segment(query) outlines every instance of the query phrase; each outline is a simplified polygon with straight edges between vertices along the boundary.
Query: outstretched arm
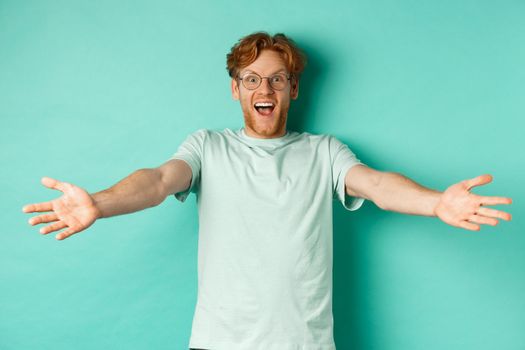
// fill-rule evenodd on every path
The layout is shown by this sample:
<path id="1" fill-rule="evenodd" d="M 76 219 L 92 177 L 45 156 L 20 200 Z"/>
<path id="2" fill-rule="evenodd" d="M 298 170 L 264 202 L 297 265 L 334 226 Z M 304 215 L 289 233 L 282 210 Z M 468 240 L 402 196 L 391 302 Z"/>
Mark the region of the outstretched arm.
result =
<path id="1" fill-rule="evenodd" d="M 110 188 L 103 191 L 98 192 L 93 195 L 96 207 L 100 210 L 100 217 L 109 217 L 134 212 L 161 204 L 168 195 L 186 190 L 190 185 L 192 176 L 191 169 L 184 161 L 175 159 L 167 162 L 157 168 L 145 169 L 139 169 Z"/>
<path id="2" fill-rule="evenodd" d="M 437 216 L 447 224 L 469 230 L 478 231 L 481 224 L 496 225 L 499 219 L 511 221 L 511 215 L 502 211 L 484 207 L 488 205 L 509 204 L 513 202 L 510 198 L 481 196 L 469 192 L 474 187 L 492 182 L 492 176 L 484 175 L 471 179 L 462 181 L 449 187 L 443 192 L 436 191 L 422 186 L 400 174 L 387 172 L 380 172 L 363 165 L 358 165 L 351 168 L 348 172 L 345 179 L 346 190 L 349 195 L 364 198 L 372 201 L 381 209 L 414 215 Z"/>
<path id="3" fill-rule="evenodd" d="M 41 234 L 46 234 L 63 229 L 66 229 L 56 235 L 57 239 L 62 240 L 91 226 L 97 219 L 134 212 L 154 206 L 159 205 L 168 195 L 182 191 L 189 187 L 192 175 L 190 167 L 183 160 L 170 160 L 157 168 L 137 170 L 110 188 L 93 194 L 87 193 L 84 189 L 69 183 L 63 182 L 47 177 L 42 178 L 42 184 L 49 188 L 61 191 L 64 195 L 54 200 L 41 203 L 30 204 L 23 207 L 23 211 L 27 213 L 38 212 L 48 212 L 29 219 L 29 224 L 52 223 L 40 229 Z"/>

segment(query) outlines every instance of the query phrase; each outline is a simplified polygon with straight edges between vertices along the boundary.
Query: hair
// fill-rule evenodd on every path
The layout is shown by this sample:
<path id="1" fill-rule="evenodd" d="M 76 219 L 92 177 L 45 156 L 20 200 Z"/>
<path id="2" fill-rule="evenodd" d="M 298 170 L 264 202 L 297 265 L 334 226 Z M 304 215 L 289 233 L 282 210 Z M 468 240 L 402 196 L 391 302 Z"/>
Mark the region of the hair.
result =
<path id="1" fill-rule="evenodd" d="M 303 51 L 297 46 L 293 40 L 282 33 L 278 33 L 272 36 L 265 32 L 255 32 L 240 39 L 231 49 L 227 56 L 227 70 L 230 77 L 235 78 L 242 68 L 246 67 L 255 61 L 263 50 L 272 50 L 280 54 L 289 72 L 295 79 L 299 80 L 300 76 L 306 65 L 307 58 Z"/>

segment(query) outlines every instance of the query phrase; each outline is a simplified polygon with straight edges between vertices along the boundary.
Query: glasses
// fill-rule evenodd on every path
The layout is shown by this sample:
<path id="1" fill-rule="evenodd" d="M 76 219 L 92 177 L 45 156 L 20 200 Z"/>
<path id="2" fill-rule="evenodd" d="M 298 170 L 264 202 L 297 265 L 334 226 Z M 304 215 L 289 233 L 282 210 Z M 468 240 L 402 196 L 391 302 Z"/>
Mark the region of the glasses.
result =
<path id="1" fill-rule="evenodd" d="M 287 84 L 287 81 L 291 79 L 291 75 L 287 75 L 283 73 L 279 73 L 272 75 L 268 77 L 262 77 L 255 73 L 248 73 L 241 77 L 239 75 L 238 79 L 242 81 L 242 83 L 246 89 L 250 90 L 254 90 L 258 88 L 261 84 L 263 79 L 267 79 L 271 88 L 275 90 L 281 90 L 285 88 Z"/>

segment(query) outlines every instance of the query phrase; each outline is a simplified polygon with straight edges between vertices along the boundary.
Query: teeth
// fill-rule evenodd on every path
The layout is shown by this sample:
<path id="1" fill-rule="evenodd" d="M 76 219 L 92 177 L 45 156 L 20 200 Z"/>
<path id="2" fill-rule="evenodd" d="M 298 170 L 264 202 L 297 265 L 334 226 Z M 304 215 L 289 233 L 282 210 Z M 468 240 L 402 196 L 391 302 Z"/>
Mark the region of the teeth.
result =
<path id="1" fill-rule="evenodd" d="M 255 104 L 255 107 L 273 107 L 274 105 L 273 103 L 269 102 L 259 102 Z"/>

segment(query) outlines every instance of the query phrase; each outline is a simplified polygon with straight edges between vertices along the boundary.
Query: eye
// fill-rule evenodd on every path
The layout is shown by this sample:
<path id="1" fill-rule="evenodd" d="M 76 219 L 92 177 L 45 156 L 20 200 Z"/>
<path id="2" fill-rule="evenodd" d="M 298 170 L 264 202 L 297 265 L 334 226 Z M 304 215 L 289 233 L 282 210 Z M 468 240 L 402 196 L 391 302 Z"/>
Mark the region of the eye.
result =
<path id="1" fill-rule="evenodd" d="M 283 75 L 279 74 L 277 75 L 275 75 L 271 77 L 272 82 L 277 83 L 282 83 L 285 79 L 285 77 Z"/>
<path id="2" fill-rule="evenodd" d="M 250 84 L 254 84 L 258 82 L 259 81 L 259 77 L 255 75 L 251 74 L 244 76 L 245 83 L 246 82 Z"/>

